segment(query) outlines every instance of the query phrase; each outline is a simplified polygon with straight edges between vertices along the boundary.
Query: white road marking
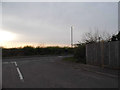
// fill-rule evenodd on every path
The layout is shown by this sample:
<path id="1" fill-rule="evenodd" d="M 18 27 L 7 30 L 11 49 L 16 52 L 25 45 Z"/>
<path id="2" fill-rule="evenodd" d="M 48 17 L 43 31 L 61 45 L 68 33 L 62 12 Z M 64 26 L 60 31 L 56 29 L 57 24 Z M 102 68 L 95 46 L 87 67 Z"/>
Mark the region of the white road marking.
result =
<path id="1" fill-rule="evenodd" d="M 60 57 L 64 57 L 62 56 L 57 56 Z"/>
<path id="2" fill-rule="evenodd" d="M 23 76 L 19 68 L 18 67 L 17 62 L 14 62 L 15 65 L 20 79 L 21 81 L 25 81 L 24 80 Z"/>
<path id="3" fill-rule="evenodd" d="M 5 64 L 14 63 L 16 62 L 2 62 L 2 64 Z"/>
<path id="4" fill-rule="evenodd" d="M 18 66 L 16 62 L 14 62 L 15 66 L 17 67 Z"/>
<path id="5" fill-rule="evenodd" d="M 25 60 L 25 61 L 17 61 L 17 62 L 23 62 L 24 63 L 24 62 L 36 62 L 36 61 L 41 61 L 41 60 Z M 2 64 L 10 64 L 10 63 L 15 64 L 16 61 L 13 61 L 13 62 L 2 62 Z M 46 60 L 42 60 L 42 61 L 46 61 Z M 53 62 L 53 60 L 49 62 Z M 18 64 L 16 63 L 16 64 Z M 16 66 L 16 65 L 15 66 Z"/>
<path id="6" fill-rule="evenodd" d="M 15 64 L 17 70 L 20 80 L 24 82 L 24 79 L 22 74 L 19 68 L 18 67 L 17 62 L 13 61 L 15 62 L 2 62 L 2 64 L 9 64 L 10 63 Z"/>
<path id="7" fill-rule="evenodd" d="M 2 64 L 8 64 L 10 62 L 2 62 Z"/>
<path id="8" fill-rule="evenodd" d="M 22 73 L 21 73 L 19 68 L 17 66 L 17 70 L 21 81 L 24 81 Z"/>

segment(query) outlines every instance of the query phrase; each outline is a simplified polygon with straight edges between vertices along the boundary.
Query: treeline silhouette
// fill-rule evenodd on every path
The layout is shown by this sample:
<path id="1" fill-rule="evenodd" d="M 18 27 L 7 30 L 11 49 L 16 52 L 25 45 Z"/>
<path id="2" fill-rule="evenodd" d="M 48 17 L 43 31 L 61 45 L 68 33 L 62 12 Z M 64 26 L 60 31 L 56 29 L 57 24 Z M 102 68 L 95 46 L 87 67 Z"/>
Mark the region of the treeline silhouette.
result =
<path id="1" fill-rule="evenodd" d="M 6 57 L 19 56 L 24 56 L 39 55 L 64 55 L 73 54 L 74 52 L 73 48 L 67 47 L 38 47 L 26 46 L 22 48 L 2 48 L 2 57 Z"/>
<path id="2" fill-rule="evenodd" d="M 59 46 L 54 47 L 50 46 L 52 47 L 41 47 L 37 46 L 39 47 L 26 46 L 22 48 L 12 48 L 6 49 L 8 48 L 2 48 L 2 55 L 3 59 L 5 57 L 20 56 L 24 56 L 39 55 L 69 55 L 69 54 L 74 56 L 74 57 L 77 61 L 75 62 L 79 62 L 86 63 L 86 44 L 94 43 L 98 43 L 99 42 L 97 41 L 102 42 L 98 40 L 94 40 L 95 37 L 96 39 L 96 36 L 92 36 L 92 34 L 90 34 L 89 39 L 86 39 L 85 41 L 87 40 L 87 42 L 80 43 L 79 41 L 79 43 L 74 45 L 74 48 L 68 47 L 57 47 Z M 102 40 L 102 41 L 107 42 L 120 41 L 120 32 L 119 30 L 118 34 L 114 35 L 107 40 Z"/>

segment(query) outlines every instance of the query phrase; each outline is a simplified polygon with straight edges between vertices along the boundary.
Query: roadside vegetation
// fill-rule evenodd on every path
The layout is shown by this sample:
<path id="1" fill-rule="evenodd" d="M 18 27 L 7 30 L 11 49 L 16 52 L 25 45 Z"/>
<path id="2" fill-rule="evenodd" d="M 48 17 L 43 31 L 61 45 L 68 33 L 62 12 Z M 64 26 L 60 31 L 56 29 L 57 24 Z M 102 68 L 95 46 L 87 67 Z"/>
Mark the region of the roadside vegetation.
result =
<path id="1" fill-rule="evenodd" d="M 73 54 L 73 48 L 67 47 L 38 47 L 26 46 L 22 48 L 2 48 L 2 56 L 3 58 L 6 57 L 20 56 L 24 56 L 39 55 L 66 55 Z"/>
<path id="2" fill-rule="evenodd" d="M 66 57 L 62 59 L 63 61 L 70 62 L 76 62 L 77 60 L 77 59 L 71 56 L 72 57 Z"/>
<path id="3" fill-rule="evenodd" d="M 86 45 L 92 43 L 107 42 L 116 41 L 120 41 L 120 32 L 118 32 L 118 34 L 109 35 L 109 34 L 104 32 L 103 36 L 102 34 L 101 34 L 97 31 L 93 33 L 91 32 L 85 33 L 84 37 L 83 38 L 83 42 L 81 43 L 80 41 L 79 43 L 74 45 L 75 46 L 74 49 L 74 56 L 72 57 L 67 57 L 63 59 L 63 61 L 67 61 L 71 62 L 82 63 L 86 64 Z"/>
<path id="4" fill-rule="evenodd" d="M 92 32 L 86 33 L 84 38 L 83 36 L 83 42 L 81 43 L 80 41 L 78 44 L 74 44 L 74 47 L 41 47 L 37 46 L 39 47 L 26 46 L 22 48 L 12 48 L 6 49 L 8 48 L 2 48 L 2 57 L 5 58 L 3 57 L 23 56 L 27 56 L 42 55 L 73 55 L 73 57 L 67 57 L 63 59 L 63 61 L 67 61 L 79 63 L 83 63 L 86 64 L 86 45 L 92 43 L 105 42 L 117 41 L 120 40 L 120 31 L 118 34 L 110 36 L 109 34 L 100 35 L 100 34 L 98 31 L 93 33 Z"/>

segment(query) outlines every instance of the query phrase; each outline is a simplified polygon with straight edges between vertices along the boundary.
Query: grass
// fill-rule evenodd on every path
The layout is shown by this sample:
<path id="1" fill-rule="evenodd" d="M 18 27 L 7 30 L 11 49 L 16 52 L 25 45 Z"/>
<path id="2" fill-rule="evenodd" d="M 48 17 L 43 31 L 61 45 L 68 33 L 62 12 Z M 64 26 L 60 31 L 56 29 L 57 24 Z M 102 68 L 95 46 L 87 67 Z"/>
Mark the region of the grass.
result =
<path id="1" fill-rule="evenodd" d="M 66 57 L 61 60 L 69 62 L 81 63 L 86 64 L 85 60 L 81 58 L 80 60 L 77 59 L 73 57 Z"/>
<path id="2" fill-rule="evenodd" d="M 66 57 L 62 59 L 64 60 L 63 61 L 75 62 L 78 60 L 73 57 Z"/>

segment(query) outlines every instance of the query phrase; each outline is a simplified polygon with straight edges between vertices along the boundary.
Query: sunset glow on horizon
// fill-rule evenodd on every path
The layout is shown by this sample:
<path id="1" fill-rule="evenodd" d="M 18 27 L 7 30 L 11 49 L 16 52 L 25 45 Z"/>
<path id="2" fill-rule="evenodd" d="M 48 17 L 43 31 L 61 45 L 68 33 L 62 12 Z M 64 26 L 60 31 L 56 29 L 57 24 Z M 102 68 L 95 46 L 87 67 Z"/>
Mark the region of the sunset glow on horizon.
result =
<path id="1" fill-rule="evenodd" d="M 10 32 L 6 30 L 0 29 L 0 47 L 8 47 L 10 46 L 6 43 L 11 42 L 17 39 L 17 35 L 14 33 Z"/>
<path id="2" fill-rule="evenodd" d="M 22 48 L 26 46 L 39 47 L 43 47 L 41 48 L 46 47 L 72 47 L 70 45 L 66 45 L 54 44 L 43 44 L 37 43 L 27 42 L 29 43 L 25 42 L 27 43 L 15 42 L 6 42 L 2 44 L 2 47 L 5 48 Z"/>
<path id="3" fill-rule="evenodd" d="M 5 42 L 11 41 L 15 40 L 16 37 L 15 34 L 14 34 L 11 32 L 10 32 L 0 29 L 0 43 Z"/>
<path id="4" fill-rule="evenodd" d="M 60 3 L 54 2 L 7 2 L 3 2 L 1 8 L 2 6 L 2 29 L 0 29 L 0 46 L 7 48 L 18 47 L 23 47 L 28 45 L 31 46 L 39 46 L 43 47 L 50 46 L 58 46 L 62 47 L 71 45 L 71 26 L 73 26 L 73 44 L 78 44 L 78 42 L 82 42 L 83 36 L 86 33 L 92 31 L 94 32 L 97 27 L 97 31 L 99 29 L 100 32 L 105 32 L 109 34 L 116 33 L 118 30 L 118 3 L 112 2 L 111 3 L 107 2 L 90 2 L 92 3 L 86 2 L 59 2 Z"/>

